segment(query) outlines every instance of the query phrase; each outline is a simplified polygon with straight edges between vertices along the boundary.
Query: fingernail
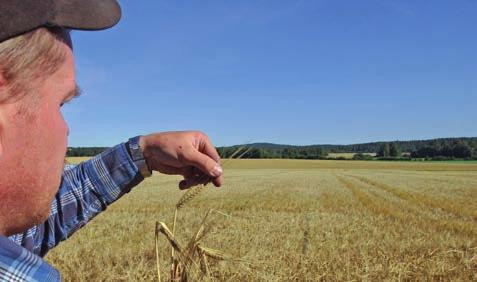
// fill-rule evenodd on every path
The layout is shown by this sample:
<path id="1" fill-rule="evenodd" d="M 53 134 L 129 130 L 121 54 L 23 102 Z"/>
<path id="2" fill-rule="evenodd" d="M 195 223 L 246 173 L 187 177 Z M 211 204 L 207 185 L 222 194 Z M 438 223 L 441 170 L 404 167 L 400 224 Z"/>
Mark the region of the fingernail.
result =
<path id="1" fill-rule="evenodd" d="M 213 171 L 211 172 L 212 176 L 216 177 L 220 177 L 218 176 L 222 175 L 223 171 L 220 165 L 218 164 L 217 163 L 214 167 Z"/>

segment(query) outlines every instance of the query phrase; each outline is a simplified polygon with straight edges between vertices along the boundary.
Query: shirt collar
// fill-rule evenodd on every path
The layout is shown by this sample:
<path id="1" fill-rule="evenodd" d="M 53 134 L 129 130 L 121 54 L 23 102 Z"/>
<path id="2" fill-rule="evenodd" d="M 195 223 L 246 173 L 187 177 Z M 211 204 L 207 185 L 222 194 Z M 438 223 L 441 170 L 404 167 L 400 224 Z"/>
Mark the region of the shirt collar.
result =
<path id="1" fill-rule="evenodd" d="M 61 281 L 59 272 L 39 257 L 31 252 L 16 244 L 6 237 L 0 236 L 0 280 L 15 281 Z"/>

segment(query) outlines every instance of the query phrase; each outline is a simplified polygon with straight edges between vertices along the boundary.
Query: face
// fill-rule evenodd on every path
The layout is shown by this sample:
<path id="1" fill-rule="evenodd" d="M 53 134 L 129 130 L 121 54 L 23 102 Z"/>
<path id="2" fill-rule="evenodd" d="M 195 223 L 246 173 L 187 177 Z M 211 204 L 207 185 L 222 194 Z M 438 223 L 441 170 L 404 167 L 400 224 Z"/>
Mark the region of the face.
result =
<path id="1" fill-rule="evenodd" d="M 45 80 L 38 82 L 35 92 L 19 101 L 11 104 L 2 105 L 1 127 L 0 190 L 0 198 L 4 207 L 9 206 L 9 211 L 3 213 L 15 225 L 6 227 L 4 222 L 3 232 L 11 234 L 24 231 L 34 225 L 44 222 L 49 213 L 52 200 L 60 185 L 67 145 L 68 128 L 60 110 L 60 106 L 77 95 L 77 88 L 75 80 L 74 64 L 72 51 L 68 45 L 61 43 L 63 48 L 67 55 L 65 61 L 59 70 Z"/>

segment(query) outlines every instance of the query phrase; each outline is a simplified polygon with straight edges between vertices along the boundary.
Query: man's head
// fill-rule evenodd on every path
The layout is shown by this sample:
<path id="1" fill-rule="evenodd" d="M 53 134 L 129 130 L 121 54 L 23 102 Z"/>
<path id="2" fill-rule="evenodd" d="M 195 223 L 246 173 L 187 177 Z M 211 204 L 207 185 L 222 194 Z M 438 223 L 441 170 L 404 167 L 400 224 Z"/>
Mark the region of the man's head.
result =
<path id="1" fill-rule="evenodd" d="M 27 25 L 31 22 L 24 19 L 25 31 L 14 26 L 10 32 L 5 25 L 0 25 L 0 235 L 9 235 L 24 231 L 36 224 L 42 223 L 49 214 L 51 202 L 60 185 L 67 144 L 68 128 L 60 110 L 61 106 L 79 93 L 76 84 L 71 40 L 67 29 L 63 26 L 36 26 L 38 19 L 34 17 L 31 21 L 35 26 Z M 45 1 L 29 0 L 18 1 L 6 0 L 7 5 L 0 6 L 0 22 L 8 22 L 7 16 L 13 18 L 25 16 L 21 12 L 29 3 L 38 9 L 38 3 L 42 2 L 54 8 L 54 12 L 44 16 L 47 25 L 61 21 L 72 23 L 68 28 L 84 28 L 81 21 L 92 20 L 91 15 L 86 16 L 76 15 L 74 7 L 81 7 L 83 2 L 94 6 L 96 2 L 103 10 L 105 5 L 117 2 L 110 0 L 97 0 L 91 1 L 75 0 L 49 0 Z M 90 28 L 99 29 L 109 27 L 97 25 Z M 48 13 L 48 8 L 35 14 Z M 21 9 L 16 9 L 15 3 L 20 3 Z M 101 17 L 101 13 L 94 16 Z M 89 7 L 82 12 L 93 8 Z M 117 10 L 114 12 L 118 18 Z"/>
<path id="2" fill-rule="evenodd" d="M 63 162 L 66 150 L 68 129 L 60 110 L 61 105 L 75 94 L 76 88 L 74 67 L 72 51 L 68 44 L 69 34 L 61 29 L 49 30 L 42 28 L 0 44 L 0 113 L 0 225 L 7 234 L 20 232 L 26 228 L 44 221 L 49 212 L 51 201 L 60 184 Z"/>

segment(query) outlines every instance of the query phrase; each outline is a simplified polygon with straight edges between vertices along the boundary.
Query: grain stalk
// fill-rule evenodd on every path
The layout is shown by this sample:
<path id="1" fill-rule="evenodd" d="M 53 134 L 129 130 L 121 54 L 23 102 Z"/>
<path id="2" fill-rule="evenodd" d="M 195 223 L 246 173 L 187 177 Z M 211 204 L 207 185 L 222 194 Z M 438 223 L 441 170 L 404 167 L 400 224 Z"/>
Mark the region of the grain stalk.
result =
<path id="1" fill-rule="evenodd" d="M 171 281 L 187 281 L 190 279 L 194 281 L 210 277 L 210 268 L 209 259 L 216 260 L 240 261 L 245 262 L 244 260 L 234 258 L 220 251 L 203 246 L 200 242 L 203 236 L 207 220 L 213 212 L 214 213 L 229 217 L 229 215 L 223 213 L 212 209 L 209 209 L 203 218 L 201 224 L 188 244 L 185 248 L 174 238 L 172 232 L 165 223 L 161 222 L 156 223 L 155 239 L 156 243 L 156 258 L 159 259 L 159 253 L 158 242 L 159 234 L 162 233 L 175 251 L 175 263 L 173 271 L 171 274 Z M 160 265 L 157 263 L 158 271 L 158 278 L 160 282 Z"/>
<path id="2" fill-rule="evenodd" d="M 175 254 L 177 250 L 174 246 L 172 238 L 174 239 L 177 222 L 178 211 L 193 199 L 201 193 L 209 182 L 187 190 L 181 197 L 175 206 L 172 227 L 172 231 L 170 231 L 165 224 L 158 223 L 163 231 L 165 231 L 161 233 L 165 234 L 171 244 L 171 281 L 175 280 L 179 271 L 178 266 L 178 261 Z M 221 166 L 223 167 L 233 159 L 239 159 L 245 156 L 253 148 L 252 146 L 248 147 L 244 145 L 238 148 Z M 199 235 L 203 230 L 203 227 L 209 214 L 213 210 L 209 210 L 203 220 L 200 228 L 189 244 L 189 248 L 193 248 L 193 243 L 198 241 Z M 207 251 L 196 249 L 199 257 L 207 258 Z M 201 260 L 201 264 L 205 265 L 204 269 L 206 273 L 209 273 L 207 261 Z M 204 174 L 198 181 L 200 183 L 210 177 Z M 159 281 L 160 279 L 160 267 L 159 262 L 157 264 Z M 156 258 L 158 261 L 158 254 L 157 241 L 156 244 Z M 157 227 L 156 225 L 156 242 L 157 240 Z"/>
<path id="3" fill-rule="evenodd" d="M 156 260 L 157 271 L 158 277 L 158 281 L 161 282 L 160 266 L 159 253 L 159 246 L 158 241 L 159 235 L 158 237 L 159 231 L 159 224 L 160 223 L 156 222 L 155 235 L 155 242 Z"/>

